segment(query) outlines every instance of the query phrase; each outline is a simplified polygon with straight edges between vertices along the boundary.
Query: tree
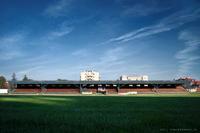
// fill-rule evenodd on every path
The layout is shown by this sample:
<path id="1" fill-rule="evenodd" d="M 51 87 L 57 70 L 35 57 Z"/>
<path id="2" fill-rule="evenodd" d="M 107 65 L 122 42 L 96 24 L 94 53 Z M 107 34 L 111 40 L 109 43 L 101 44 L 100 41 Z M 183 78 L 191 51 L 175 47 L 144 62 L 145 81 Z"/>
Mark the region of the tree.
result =
<path id="1" fill-rule="evenodd" d="M 57 79 L 57 81 L 67 81 L 67 79 Z"/>
<path id="2" fill-rule="evenodd" d="M 6 83 L 6 78 L 4 76 L 0 76 L 0 88 L 4 88 Z"/>
<path id="3" fill-rule="evenodd" d="M 12 75 L 12 81 L 16 81 L 17 79 L 16 78 L 16 74 L 14 72 Z"/>
<path id="4" fill-rule="evenodd" d="M 25 74 L 23 80 L 24 81 L 28 81 L 29 80 L 27 76 Z"/>

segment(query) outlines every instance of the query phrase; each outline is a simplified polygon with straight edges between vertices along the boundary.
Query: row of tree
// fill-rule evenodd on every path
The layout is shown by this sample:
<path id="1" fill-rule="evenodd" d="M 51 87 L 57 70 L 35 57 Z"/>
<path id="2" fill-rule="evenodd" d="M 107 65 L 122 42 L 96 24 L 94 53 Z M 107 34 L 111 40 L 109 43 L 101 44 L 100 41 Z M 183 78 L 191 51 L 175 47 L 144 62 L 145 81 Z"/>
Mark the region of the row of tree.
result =
<path id="1" fill-rule="evenodd" d="M 0 88 L 6 88 L 8 83 L 7 81 L 6 83 L 6 78 L 4 76 L 0 76 Z M 33 80 L 28 78 L 27 75 L 24 75 L 23 79 L 21 80 L 24 81 L 33 81 Z M 13 72 L 11 81 L 17 81 L 16 74 L 14 73 Z M 65 79 L 57 79 L 57 81 L 68 81 Z"/>
<path id="2" fill-rule="evenodd" d="M 0 76 L 0 88 L 7 88 L 8 87 L 8 83 L 5 77 L 4 76 Z M 32 81 L 32 79 L 30 79 L 26 76 L 28 75 L 24 75 L 23 79 L 21 80 L 24 81 Z M 12 75 L 12 80 L 10 81 L 17 81 L 16 75 L 14 72 Z"/>
<path id="3" fill-rule="evenodd" d="M 32 81 L 32 79 L 30 79 L 26 76 L 28 75 L 24 75 L 23 79 L 21 80 L 24 81 Z M 12 81 L 17 81 L 16 74 L 14 72 L 12 76 Z"/>

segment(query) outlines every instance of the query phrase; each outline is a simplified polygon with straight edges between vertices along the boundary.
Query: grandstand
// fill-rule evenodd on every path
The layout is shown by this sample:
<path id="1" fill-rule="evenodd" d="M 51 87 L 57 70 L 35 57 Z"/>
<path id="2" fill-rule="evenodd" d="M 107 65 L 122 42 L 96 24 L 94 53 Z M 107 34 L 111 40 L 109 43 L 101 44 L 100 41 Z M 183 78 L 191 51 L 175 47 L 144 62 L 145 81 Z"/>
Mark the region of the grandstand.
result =
<path id="1" fill-rule="evenodd" d="M 89 93 L 94 94 L 98 93 L 109 94 L 117 94 L 136 93 L 143 94 L 148 93 L 146 94 L 157 93 L 185 93 L 187 92 L 185 87 L 184 87 L 187 82 L 183 80 L 161 81 L 158 80 L 154 81 L 122 81 L 116 80 L 118 81 L 17 81 L 12 83 L 14 87 L 12 92 L 15 93 L 55 93 L 72 94 Z"/>

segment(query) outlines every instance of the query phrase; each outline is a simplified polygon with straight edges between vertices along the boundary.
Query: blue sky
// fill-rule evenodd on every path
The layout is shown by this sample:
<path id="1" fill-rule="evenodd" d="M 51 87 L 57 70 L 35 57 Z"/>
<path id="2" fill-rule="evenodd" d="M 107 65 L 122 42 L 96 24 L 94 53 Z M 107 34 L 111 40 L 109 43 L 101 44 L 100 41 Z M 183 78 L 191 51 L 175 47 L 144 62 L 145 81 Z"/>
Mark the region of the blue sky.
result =
<path id="1" fill-rule="evenodd" d="M 100 72 L 102 79 L 118 79 L 120 75 L 131 75 L 135 74 L 140 75 L 149 75 L 149 79 L 172 79 L 184 76 L 190 76 L 194 78 L 200 79 L 200 1 L 198 0 L 99 0 L 6 0 L 0 0 L 0 74 L 6 76 L 7 79 L 11 79 L 12 72 L 15 72 L 18 79 L 22 79 L 24 73 L 30 78 L 37 80 L 69 79 L 78 80 L 80 71 L 87 70 L 95 70 Z"/>

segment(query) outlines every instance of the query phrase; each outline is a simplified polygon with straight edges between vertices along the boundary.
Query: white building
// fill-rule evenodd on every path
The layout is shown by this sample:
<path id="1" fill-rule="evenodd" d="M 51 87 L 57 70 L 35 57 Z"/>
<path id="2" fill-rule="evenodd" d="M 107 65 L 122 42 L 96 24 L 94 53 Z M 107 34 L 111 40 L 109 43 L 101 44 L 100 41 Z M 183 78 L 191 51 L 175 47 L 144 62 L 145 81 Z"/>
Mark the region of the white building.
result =
<path id="1" fill-rule="evenodd" d="M 87 71 L 89 70 L 85 71 L 84 71 L 80 73 L 80 80 L 83 81 L 99 81 L 100 80 L 100 76 L 99 72 L 96 72 L 91 70 Z"/>
<path id="2" fill-rule="evenodd" d="M 120 75 L 120 80 L 127 81 L 125 80 L 138 81 L 148 81 L 148 76 L 146 75 L 138 76 L 134 75 L 136 76 L 132 76 L 122 75 L 121 77 Z"/>

